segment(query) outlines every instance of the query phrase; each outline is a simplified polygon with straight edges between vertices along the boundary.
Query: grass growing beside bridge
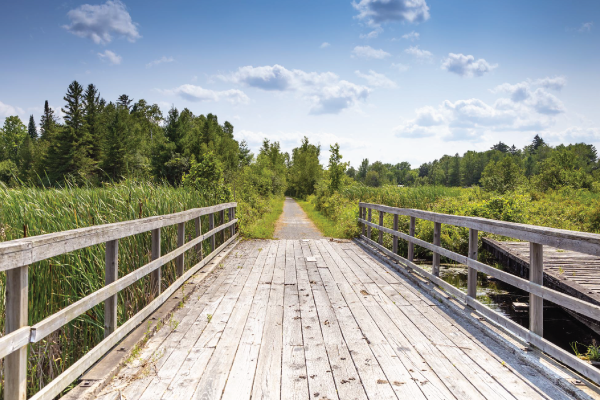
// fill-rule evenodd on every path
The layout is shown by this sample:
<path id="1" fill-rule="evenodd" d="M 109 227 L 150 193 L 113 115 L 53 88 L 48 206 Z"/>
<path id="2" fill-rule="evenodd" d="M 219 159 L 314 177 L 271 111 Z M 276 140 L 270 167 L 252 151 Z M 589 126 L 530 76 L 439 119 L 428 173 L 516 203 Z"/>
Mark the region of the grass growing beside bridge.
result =
<path id="1" fill-rule="evenodd" d="M 102 187 L 68 187 L 61 189 L 49 189 L 29 188 L 9 189 L 0 186 L 0 242 L 48 233 L 178 212 L 194 208 L 203 207 L 234 200 L 229 195 L 145 182 L 125 181 L 121 183 Z M 29 267 L 29 325 L 34 324 L 104 286 L 105 252 L 104 245 L 97 245 L 40 262 Z M 71 365 L 103 339 L 104 306 L 100 304 L 40 342 L 30 346 L 28 366 L 28 394 L 33 394 Z M 238 201 L 238 215 L 241 234 L 253 237 L 269 235 L 267 227 L 274 228 L 274 222 L 281 212 L 283 199 L 278 197 Z M 119 240 L 119 277 L 124 276 L 150 261 L 150 232 Z M 121 325 L 149 302 L 148 276 L 119 293 L 118 320 Z M 177 248 L 176 226 L 161 229 L 162 255 Z M 162 268 L 163 288 L 175 281 L 175 268 L 172 262 Z M 186 242 L 196 236 L 193 222 L 186 223 Z M 185 255 L 186 270 L 197 262 L 195 251 Z M 4 331 L 4 303 L 0 301 L 0 332 Z M 0 297 L 5 297 L 5 274 L 0 274 Z M 203 232 L 208 231 L 208 218 L 202 217 Z M 0 399 L 2 392 L 2 360 L 0 360 Z"/>
<path id="2" fill-rule="evenodd" d="M 263 214 L 255 213 L 252 217 L 248 216 L 246 218 L 247 221 L 242 230 L 242 233 L 245 238 L 254 239 L 272 239 L 273 237 L 276 222 L 283 211 L 284 200 L 284 196 L 273 196 L 272 198 L 260 200 L 264 203 Z"/>

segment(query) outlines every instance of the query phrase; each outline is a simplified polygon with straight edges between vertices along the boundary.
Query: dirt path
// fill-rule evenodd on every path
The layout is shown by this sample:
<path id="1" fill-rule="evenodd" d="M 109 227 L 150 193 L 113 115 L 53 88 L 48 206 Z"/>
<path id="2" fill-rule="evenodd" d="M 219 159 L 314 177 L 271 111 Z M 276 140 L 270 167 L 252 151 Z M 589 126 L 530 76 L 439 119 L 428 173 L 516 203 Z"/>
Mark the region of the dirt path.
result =
<path id="1" fill-rule="evenodd" d="M 283 212 L 278 220 L 276 224 L 274 236 L 277 239 L 308 239 L 323 238 L 322 234 L 295 200 L 289 197 L 286 197 L 284 204 Z"/>

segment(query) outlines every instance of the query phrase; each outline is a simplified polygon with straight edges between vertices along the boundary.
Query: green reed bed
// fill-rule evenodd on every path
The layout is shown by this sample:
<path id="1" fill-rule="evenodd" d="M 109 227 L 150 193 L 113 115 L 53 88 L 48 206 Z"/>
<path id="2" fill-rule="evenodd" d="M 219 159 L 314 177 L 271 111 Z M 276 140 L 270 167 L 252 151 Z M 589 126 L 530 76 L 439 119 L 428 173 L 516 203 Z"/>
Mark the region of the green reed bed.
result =
<path id="1" fill-rule="evenodd" d="M 209 206 L 230 200 L 207 193 L 162 185 L 128 181 L 124 183 L 98 188 L 37 189 L 33 188 L 9 189 L 0 187 L 0 242 L 30 236 L 178 212 L 193 208 Z M 29 268 L 29 325 L 34 324 L 104 286 L 104 245 L 97 245 L 33 264 Z M 38 343 L 29 346 L 28 397 L 33 394 L 71 365 L 103 339 L 104 307 L 100 304 Z M 119 240 L 119 276 L 124 276 L 150 261 L 150 232 Z M 149 277 L 145 277 L 119 294 L 118 319 L 120 325 L 146 305 L 150 299 L 148 287 Z M 162 229 L 162 255 L 176 248 L 176 226 Z M 172 262 L 163 267 L 163 288 L 175 281 L 175 268 Z M 187 269 L 198 261 L 194 251 L 186 252 L 185 263 Z M 196 237 L 193 222 L 186 223 L 186 240 Z M 5 299 L 5 274 L 0 274 L 0 298 Z M 0 302 L 0 332 L 4 331 L 4 302 Z M 207 217 L 202 218 L 203 233 L 207 231 L 208 223 Z M 218 233 L 217 245 L 223 241 Z M 0 372 L 0 398 L 1 392 L 2 372 Z"/>

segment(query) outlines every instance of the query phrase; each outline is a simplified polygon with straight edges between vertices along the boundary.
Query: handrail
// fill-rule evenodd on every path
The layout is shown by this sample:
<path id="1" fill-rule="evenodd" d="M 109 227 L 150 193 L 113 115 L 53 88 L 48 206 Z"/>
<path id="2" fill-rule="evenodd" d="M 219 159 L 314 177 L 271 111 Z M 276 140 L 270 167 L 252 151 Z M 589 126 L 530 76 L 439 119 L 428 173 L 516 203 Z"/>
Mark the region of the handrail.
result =
<path id="1" fill-rule="evenodd" d="M 600 322 L 600 306 L 576 298 L 567 294 L 543 286 L 543 245 L 595 255 L 600 255 L 600 235 L 580 232 L 493 220 L 477 217 L 458 216 L 418 210 L 398 208 L 383 205 L 359 202 L 359 214 L 358 221 L 362 226 L 360 238 L 370 245 L 403 264 L 409 269 L 427 278 L 458 300 L 473 308 L 485 317 L 506 328 L 517 336 L 600 384 L 600 371 L 543 338 L 543 299 L 547 300 Z M 477 261 L 478 235 L 479 231 L 530 241 L 530 280 L 513 275 Z M 495 278 L 530 293 L 530 327 L 527 329 L 494 311 L 476 299 L 477 272 L 482 272 Z M 442 223 L 460 227 L 469 228 L 469 255 L 465 256 L 443 248 L 439 242 Z M 467 294 L 439 278 L 439 256 L 443 256 L 468 266 Z M 431 273 L 413 263 L 414 244 L 430 250 L 435 254 Z M 415 223 L 416 218 L 434 222 L 434 244 L 414 237 Z M 398 230 L 398 215 L 411 217 L 409 235 Z M 398 239 L 406 240 L 409 244 L 408 259 L 397 254 Z M 383 226 L 383 213 L 394 214 L 394 229 Z M 383 232 L 393 236 L 393 252 L 383 246 Z M 372 222 L 372 210 L 379 210 L 379 224 Z M 379 231 L 377 241 L 371 239 L 371 232 L 373 228 Z"/>
<path id="2" fill-rule="evenodd" d="M 52 399 L 57 395 L 168 299 L 183 283 L 208 263 L 238 237 L 235 214 L 237 203 L 232 202 L 165 215 L 83 228 L 20 239 L 0 243 L 0 271 L 6 271 L 6 334 L 0 338 L 0 358 L 5 358 L 5 375 L 4 396 L 6 400 L 25 399 L 27 376 L 27 347 L 29 343 L 35 343 L 102 302 L 105 304 L 105 339 L 36 394 L 33 399 Z M 28 296 L 28 274 L 29 264 L 73 251 L 106 242 L 106 286 L 92 293 L 32 326 L 27 326 Z M 152 230 L 152 261 L 123 277 L 118 278 L 118 240 Z M 153 301 L 118 328 L 116 324 L 117 305 L 116 297 L 119 292 L 151 273 L 151 289 L 155 297 Z M 160 228 L 177 225 L 177 248 L 165 255 L 160 255 Z M 161 267 L 174 259 L 177 267 L 177 280 L 162 292 L 160 283 Z M 184 272 L 184 253 L 192 249 L 199 252 L 200 262 Z M 185 244 L 185 223 L 194 219 L 196 237 Z M 202 235 L 200 216 L 209 215 L 209 231 Z M 210 239 L 211 251 L 205 258 L 202 252 L 201 242 Z M 223 243 L 215 249 L 215 236 L 222 231 Z M 220 225 L 215 227 L 214 213 L 220 214 Z M 226 209 L 229 222 L 224 222 Z M 226 231 L 230 237 L 225 240 Z"/>

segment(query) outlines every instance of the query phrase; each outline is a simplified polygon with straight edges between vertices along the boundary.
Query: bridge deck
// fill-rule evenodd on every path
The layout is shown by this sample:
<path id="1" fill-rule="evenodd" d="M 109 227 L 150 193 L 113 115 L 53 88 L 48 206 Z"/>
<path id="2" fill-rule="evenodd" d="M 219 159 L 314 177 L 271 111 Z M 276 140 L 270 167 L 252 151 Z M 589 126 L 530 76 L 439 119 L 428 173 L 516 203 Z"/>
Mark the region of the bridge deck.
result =
<path id="1" fill-rule="evenodd" d="M 375 260 L 353 243 L 342 243 L 319 240 L 246 241 L 239 244 L 220 267 L 215 269 L 167 324 L 150 339 L 142 350 L 100 394 L 108 399 L 120 393 L 124 399 L 335 399 L 567 399 L 571 397 L 481 332 L 472 328 L 459 316 L 420 292 L 416 287 Z"/>

